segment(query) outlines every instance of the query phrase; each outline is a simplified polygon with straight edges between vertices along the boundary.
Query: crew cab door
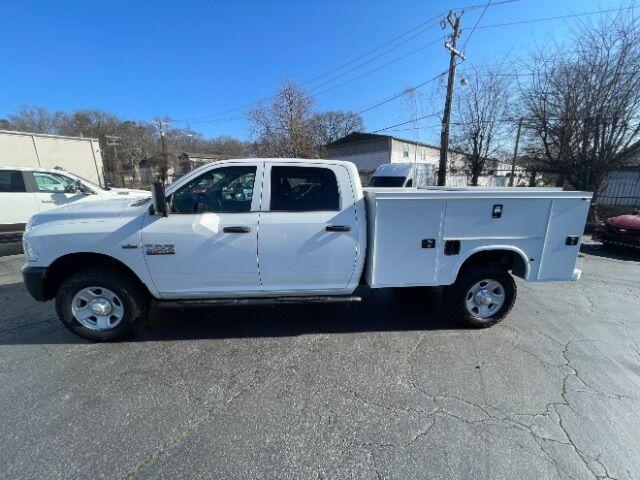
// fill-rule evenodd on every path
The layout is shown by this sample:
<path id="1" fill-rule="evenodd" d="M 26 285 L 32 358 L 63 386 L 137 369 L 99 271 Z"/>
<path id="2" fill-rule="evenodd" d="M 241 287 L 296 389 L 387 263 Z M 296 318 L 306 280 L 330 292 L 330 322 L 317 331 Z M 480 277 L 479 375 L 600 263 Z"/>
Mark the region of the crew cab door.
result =
<path id="1" fill-rule="evenodd" d="M 141 235 L 145 258 L 151 277 L 160 294 L 166 298 L 250 295 L 260 291 L 257 256 L 257 239 L 259 192 L 254 196 L 254 186 L 261 185 L 262 163 L 253 162 L 241 163 L 232 162 L 211 168 L 180 186 L 168 196 L 171 211 L 168 217 L 148 215 L 144 220 Z"/>
<path id="2" fill-rule="evenodd" d="M 357 220 L 353 192 L 347 169 L 341 165 L 321 164 L 302 166 L 298 163 L 277 162 L 266 165 L 258 239 L 258 255 L 261 284 L 264 292 L 301 293 L 312 291 L 326 293 L 341 293 L 346 289 L 353 273 L 357 255 Z"/>

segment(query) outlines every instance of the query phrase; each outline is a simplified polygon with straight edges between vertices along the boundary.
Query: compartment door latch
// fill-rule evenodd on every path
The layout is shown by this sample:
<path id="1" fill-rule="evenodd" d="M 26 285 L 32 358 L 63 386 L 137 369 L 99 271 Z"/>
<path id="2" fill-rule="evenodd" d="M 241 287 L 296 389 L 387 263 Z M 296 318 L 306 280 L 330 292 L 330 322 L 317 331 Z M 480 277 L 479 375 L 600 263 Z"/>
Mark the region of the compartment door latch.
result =
<path id="1" fill-rule="evenodd" d="M 421 243 L 422 248 L 435 248 L 436 241 L 434 240 L 436 239 L 423 239 Z"/>
<path id="2" fill-rule="evenodd" d="M 573 246 L 578 245 L 579 239 L 579 237 L 577 236 L 568 236 L 565 241 L 565 245 L 569 246 Z"/>

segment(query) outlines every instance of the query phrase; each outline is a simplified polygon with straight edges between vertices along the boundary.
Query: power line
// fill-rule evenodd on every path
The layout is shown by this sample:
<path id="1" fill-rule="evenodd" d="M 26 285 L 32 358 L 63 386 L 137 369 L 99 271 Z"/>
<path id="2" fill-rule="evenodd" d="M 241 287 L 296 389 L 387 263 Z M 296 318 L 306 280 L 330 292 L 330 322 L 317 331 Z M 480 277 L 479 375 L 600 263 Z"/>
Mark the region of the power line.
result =
<path id="1" fill-rule="evenodd" d="M 488 7 L 491 6 L 491 0 L 489 0 L 489 1 L 485 6 L 483 10 L 477 20 L 475 24 L 470 33 L 463 44 L 462 51 L 464 51 L 468 42 L 478 26 L 481 20 L 486 12 Z"/>
<path id="2" fill-rule="evenodd" d="M 400 126 L 415 122 L 421 120 L 425 118 L 437 116 L 437 112 L 436 113 L 426 115 L 407 121 L 383 128 L 369 132 L 367 133 L 376 133 L 394 128 Z"/>
<path id="3" fill-rule="evenodd" d="M 335 89 L 364 77 L 370 74 L 378 71 L 419 52 L 441 41 L 441 39 L 439 38 L 418 48 L 387 63 L 373 69 L 367 71 L 357 76 L 352 78 L 333 86 L 319 92 L 313 93 L 316 95 L 320 95 L 326 93 Z"/>
<path id="4" fill-rule="evenodd" d="M 443 12 L 429 19 L 391 39 L 344 63 L 310 79 L 299 85 L 306 85 L 315 81 L 356 62 L 410 34 L 439 18 L 445 13 Z M 246 109 L 268 100 L 273 99 L 276 95 L 272 95 L 241 106 L 216 113 L 193 117 L 183 120 L 188 121 L 206 119 Z M 473 10 L 479 8 L 486 8 L 486 3 L 471 5 L 454 9 L 455 11 L 462 10 Z M 386 54 L 432 27 L 429 26 L 410 38 L 399 43 L 392 48 L 387 50 Z M 503 0 L 491 4 L 491 6 L 498 6 L 517 2 L 518 0 Z M 371 61 L 368 61 L 359 66 L 363 66 Z M 332 81 L 341 77 L 339 76 L 331 80 Z M 379 54 L 377 58 L 385 54 Z"/>
<path id="5" fill-rule="evenodd" d="M 406 43 L 420 35 L 426 31 L 440 24 L 436 21 L 416 34 L 409 37 L 404 40 L 391 48 L 386 50 L 379 54 L 360 64 L 355 67 L 313 87 L 311 90 L 314 90 L 330 83 L 358 69 L 385 55 L 391 51 Z M 302 86 L 309 82 L 299 85 Z"/>
<path id="6" fill-rule="evenodd" d="M 561 19 L 572 18 L 597 14 L 610 13 L 631 10 L 637 8 L 636 6 L 628 6 L 630 7 L 625 7 L 595 11 L 578 13 L 533 19 L 523 20 L 518 21 L 487 25 L 476 27 L 479 29 L 493 28 L 533 23 L 557 20 Z"/>
<path id="7" fill-rule="evenodd" d="M 408 87 L 397 93 L 391 96 L 368 107 L 362 109 L 356 112 L 357 114 L 361 114 L 376 108 L 396 99 L 407 94 L 412 91 L 416 90 L 427 84 L 432 82 L 443 76 L 448 71 L 446 70 L 437 75 L 421 83 L 414 86 Z"/>
<path id="8" fill-rule="evenodd" d="M 517 25 L 542 22 L 600 14 L 617 12 L 631 10 L 637 7 L 633 6 L 578 13 L 531 19 L 487 25 L 475 25 L 472 32 L 476 29 L 494 28 Z M 304 83 L 307 84 L 330 73 L 369 55 L 369 54 L 381 49 L 397 40 L 418 29 L 431 21 L 430 19 L 409 30 L 389 41 L 339 66 Z M 322 94 L 361 78 L 414 54 L 430 45 L 428 44 L 386 64 L 339 84 L 317 93 Z M 276 97 L 272 95 L 243 106 L 217 113 L 192 118 L 195 119 L 202 119 L 221 115 L 249 108 L 262 102 Z M 479 8 L 487 9 L 488 5 L 492 7 L 515 2 L 519 0 L 503 0 L 505 1 L 486 4 L 473 5 L 465 7 L 461 7 L 454 10 L 471 10 Z M 221 119 L 215 119 L 221 121 L 227 121 L 236 120 L 244 117 L 244 115 L 237 115 Z M 219 123 L 211 121 L 202 121 L 198 123 Z M 187 119 L 183 122 L 194 121 L 194 120 Z M 331 81 L 341 77 L 338 76 Z M 386 53 L 394 49 L 389 49 Z"/>

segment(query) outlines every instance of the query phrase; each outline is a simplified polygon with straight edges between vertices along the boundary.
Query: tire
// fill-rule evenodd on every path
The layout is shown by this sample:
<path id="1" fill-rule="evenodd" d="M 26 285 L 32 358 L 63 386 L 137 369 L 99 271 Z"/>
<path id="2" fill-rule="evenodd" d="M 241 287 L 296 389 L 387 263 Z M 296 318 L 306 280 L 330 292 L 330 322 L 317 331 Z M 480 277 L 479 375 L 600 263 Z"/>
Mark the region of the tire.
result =
<path id="1" fill-rule="evenodd" d="M 64 326 L 79 336 L 92 341 L 111 341 L 122 338 L 131 333 L 134 327 L 145 319 L 149 309 L 149 296 L 144 287 L 128 276 L 112 268 L 104 267 L 95 267 L 73 274 L 60 285 L 55 298 L 56 310 L 58 315 Z M 91 305 L 83 300 L 87 295 L 96 302 L 104 304 L 104 300 L 112 306 L 97 305 L 106 315 L 90 318 L 84 318 L 92 313 Z"/>
<path id="2" fill-rule="evenodd" d="M 487 328 L 499 322 L 508 315 L 514 305 L 517 294 L 517 287 L 512 276 L 506 270 L 487 266 L 475 266 L 461 271 L 457 282 L 445 289 L 445 295 L 448 312 L 464 326 L 476 328 Z M 482 297 L 486 290 L 490 293 L 483 296 L 489 301 L 495 301 L 494 306 L 477 303 Z M 495 285 L 499 286 L 494 289 L 495 293 L 490 290 Z M 469 309 L 469 303 L 476 309 Z M 475 290 L 476 286 L 483 291 Z M 490 282 L 482 286 L 484 281 Z"/>

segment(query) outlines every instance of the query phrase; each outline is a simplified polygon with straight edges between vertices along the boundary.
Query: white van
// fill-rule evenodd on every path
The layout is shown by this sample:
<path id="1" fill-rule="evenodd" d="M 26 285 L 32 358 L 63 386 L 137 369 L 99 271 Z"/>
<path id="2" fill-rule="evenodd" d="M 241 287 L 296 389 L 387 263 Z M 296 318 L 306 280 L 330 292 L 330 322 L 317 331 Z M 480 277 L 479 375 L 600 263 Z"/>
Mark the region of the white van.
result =
<path id="1" fill-rule="evenodd" d="M 29 218 L 34 215 L 57 207 L 80 201 L 106 199 L 111 198 L 150 196 L 149 191 L 117 188 L 105 189 L 98 185 L 66 171 L 58 169 L 48 169 L 24 167 L 0 166 L 0 241 L 10 241 L 19 240 Z"/>
<path id="2" fill-rule="evenodd" d="M 387 187 L 422 188 L 436 185 L 436 180 L 435 169 L 433 165 L 424 163 L 390 163 L 383 164 L 378 167 L 369 181 L 367 187 Z"/>

